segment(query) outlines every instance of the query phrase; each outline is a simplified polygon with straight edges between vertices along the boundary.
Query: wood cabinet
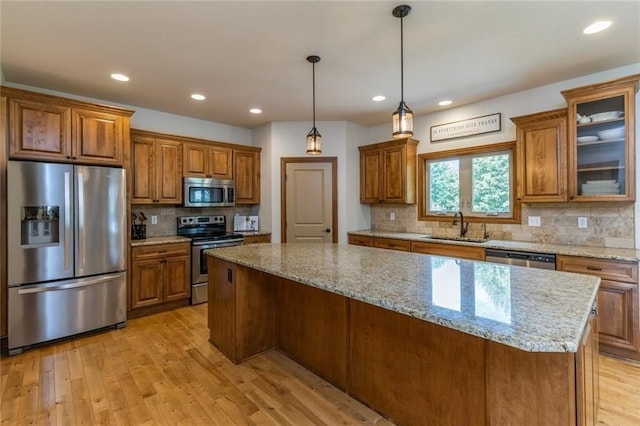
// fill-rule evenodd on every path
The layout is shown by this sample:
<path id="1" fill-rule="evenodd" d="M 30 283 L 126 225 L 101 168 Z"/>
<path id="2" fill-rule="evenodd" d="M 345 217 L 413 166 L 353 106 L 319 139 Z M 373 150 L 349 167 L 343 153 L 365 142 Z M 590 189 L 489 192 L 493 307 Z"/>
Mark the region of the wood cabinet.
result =
<path id="1" fill-rule="evenodd" d="M 640 308 L 638 294 L 638 263 L 570 256 L 557 255 L 557 270 L 600 276 L 602 280 L 598 295 L 598 325 L 600 352 L 636 360 L 640 360 Z"/>
<path id="2" fill-rule="evenodd" d="M 389 238 L 373 237 L 373 247 L 396 250 L 401 251 L 411 251 L 411 242 L 407 240 Z"/>
<path id="3" fill-rule="evenodd" d="M 190 243 L 178 243 L 164 244 L 132 247 L 131 309 L 136 309 L 179 300 L 188 300 L 190 296 Z"/>
<path id="4" fill-rule="evenodd" d="M 200 177 L 222 179 L 233 179 L 233 174 L 232 160 L 233 158 L 233 151 L 231 148 L 207 143 L 185 143 L 183 147 L 184 166 L 183 171 L 183 176 Z"/>
<path id="5" fill-rule="evenodd" d="M 243 244 L 246 245 L 256 244 L 263 243 L 270 243 L 271 241 L 271 235 L 269 232 L 268 234 L 254 235 L 244 235 L 244 239 Z"/>
<path id="6" fill-rule="evenodd" d="M 93 104 L 3 87 L 2 94 L 8 97 L 9 135 L 9 159 L 46 161 L 115 166 L 123 166 L 125 145 L 128 148 L 129 132 L 129 118 L 134 111 L 113 107 Z"/>
<path id="7" fill-rule="evenodd" d="M 281 279 L 271 276 L 274 285 L 265 285 L 264 273 L 211 257 L 207 255 L 208 269 L 209 273 L 208 278 L 208 323 L 210 334 L 209 340 L 234 363 L 238 363 L 256 354 L 272 348 L 276 345 L 276 292 Z"/>
<path id="8" fill-rule="evenodd" d="M 246 148 L 233 150 L 233 163 L 234 177 L 236 189 L 236 204 L 247 205 L 256 204 L 260 204 L 260 155 L 261 149 L 257 148 L 246 147 Z"/>
<path id="9" fill-rule="evenodd" d="M 416 191 L 417 145 L 419 141 L 408 138 L 403 138 L 390 141 L 359 147 L 360 153 L 360 202 L 369 204 L 382 203 L 391 203 L 412 204 L 416 203 Z"/>
<path id="10" fill-rule="evenodd" d="M 588 322 L 581 339 L 580 346 L 576 355 L 576 386 L 577 418 L 579 425 L 596 425 L 599 405 L 599 348 L 598 339 L 597 300 L 594 305 Z"/>
<path id="11" fill-rule="evenodd" d="M 568 200 L 567 189 L 567 109 L 563 108 L 529 115 L 510 118 L 516 126 L 517 151 L 517 200 L 525 202 L 564 202 Z"/>
<path id="12" fill-rule="evenodd" d="M 131 133 L 132 143 L 132 204 L 182 204 L 182 143 L 165 138 L 158 138 L 155 134 L 139 131 L 133 129 Z"/>
<path id="13" fill-rule="evenodd" d="M 413 252 L 431 255 L 461 258 L 463 259 L 485 261 L 485 249 L 481 247 L 468 246 L 453 244 L 448 244 L 428 242 L 412 241 L 411 244 L 411 251 Z"/>
<path id="14" fill-rule="evenodd" d="M 573 201 L 635 201 L 635 95 L 638 89 L 639 74 L 607 82 L 561 91 L 568 104 L 568 163 L 569 199 Z"/>
<path id="15" fill-rule="evenodd" d="M 373 245 L 373 239 L 375 239 L 371 236 L 365 236 L 348 234 L 348 244 L 354 245 L 358 245 L 372 247 Z"/>

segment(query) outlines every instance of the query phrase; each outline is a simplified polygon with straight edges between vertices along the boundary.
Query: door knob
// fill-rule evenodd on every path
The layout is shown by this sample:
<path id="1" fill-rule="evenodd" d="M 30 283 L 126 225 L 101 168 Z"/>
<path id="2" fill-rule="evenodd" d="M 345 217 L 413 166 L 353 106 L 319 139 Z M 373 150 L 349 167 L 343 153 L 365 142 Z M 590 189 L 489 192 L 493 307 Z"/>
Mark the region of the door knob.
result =
<path id="1" fill-rule="evenodd" d="M 331 232 L 331 229 L 330 228 L 327 228 L 322 232 L 329 233 Z"/>

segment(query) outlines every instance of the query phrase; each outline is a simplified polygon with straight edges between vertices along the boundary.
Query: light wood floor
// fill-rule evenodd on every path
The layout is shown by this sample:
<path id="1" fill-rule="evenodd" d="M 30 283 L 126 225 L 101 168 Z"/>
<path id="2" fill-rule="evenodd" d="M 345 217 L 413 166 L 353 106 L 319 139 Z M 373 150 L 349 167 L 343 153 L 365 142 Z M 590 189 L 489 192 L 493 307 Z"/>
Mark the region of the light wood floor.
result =
<path id="1" fill-rule="evenodd" d="M 0 384 L 1 394 L 0 419 L 2 424 L 36 425 L 107 424 L 150 425 L 155 424 L 194 425 L 245 425 L 368 424 L 389 425 L 386 420 L 276 351 L 266 353 L 238 366 L 231 363 L 207 341 L 206 304 L 181 309 L 129 321 L 126 328 L 73 339 L 31 350 L 13 357 L 3 357 L 0 363 Z M 640 425 L 640 365 L 600 356 L 601 378 L 600 425 Z"/>

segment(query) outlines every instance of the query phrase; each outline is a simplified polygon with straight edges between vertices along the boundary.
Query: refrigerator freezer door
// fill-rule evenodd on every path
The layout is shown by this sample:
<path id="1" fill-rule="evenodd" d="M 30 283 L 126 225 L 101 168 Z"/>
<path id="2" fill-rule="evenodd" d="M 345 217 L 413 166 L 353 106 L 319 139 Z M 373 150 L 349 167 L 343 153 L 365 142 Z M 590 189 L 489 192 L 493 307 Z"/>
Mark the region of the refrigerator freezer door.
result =
<path id="1" fill-rule="evenodd" d="M 58 281 L 54 283 L 30 285 L 9 288 L 8 345 L 10 354 L 19 353 L 21 347 L 126 322 L 126 272 L 95 277 Z"/>
<path id="2" fill-rule="evenodd" d="M 8 245 L 8 286 L 71 278 L 74 273 L 73 246 L 73 166 L 62 164 L 51 164 L 31 162 L 9 161 L 7 167 L 8 178 L 7 203 L 8 209 L 7 213 L 8 223 L 7 231 Z"/>
<path id="3" fill-rule="evenodd" d="M 124 169 L 87 166 L 76 166 L 76 214 L 75 218 L 76 240 L 75 245 L 76 277 L 95 275 L 126 270 L 126 186 L 125 173 Z"/>

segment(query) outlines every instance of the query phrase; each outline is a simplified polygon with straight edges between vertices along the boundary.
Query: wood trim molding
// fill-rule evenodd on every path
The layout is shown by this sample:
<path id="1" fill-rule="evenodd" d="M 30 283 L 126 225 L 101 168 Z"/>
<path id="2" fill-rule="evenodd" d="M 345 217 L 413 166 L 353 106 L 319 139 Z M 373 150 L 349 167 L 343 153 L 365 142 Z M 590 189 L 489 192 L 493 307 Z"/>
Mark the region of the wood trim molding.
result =
<path id="1" fill-rule="evenodd" d="M 337 171 L 337 157 L 281 157 L 281 175 L 280 179 L 281 185 L 281 242 L 286 244 L 286 181 L 285 177 L 287 164 L 292 163 L 330 163 L 332 170 L 332 227 L 333 231 L 332 236 L 332 243 L 338 243 L 338 206 L 337 198 L 338 194 Z"/>

